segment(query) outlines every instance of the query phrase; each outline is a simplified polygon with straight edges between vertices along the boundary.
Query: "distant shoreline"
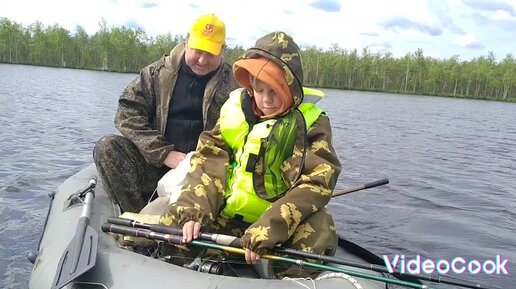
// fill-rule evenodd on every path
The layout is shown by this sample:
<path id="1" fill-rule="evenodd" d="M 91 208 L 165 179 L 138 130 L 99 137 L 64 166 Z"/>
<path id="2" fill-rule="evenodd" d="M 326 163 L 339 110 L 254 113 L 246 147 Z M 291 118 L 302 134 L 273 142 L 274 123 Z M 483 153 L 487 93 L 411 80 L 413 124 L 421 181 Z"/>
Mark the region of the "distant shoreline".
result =
<path id="1" fill-rule="evenodd" d="M 407 53 L 404 57 L 394 58 L 390 52 L 374 53 L 366 49 L 360 51 L 343 49 L 335 45 L 327 51 L 316 47 L 302 48 L 302 56 L 305 85 L 314 87 L 377 92 L 383 92 L 413 95 L 420 95 L 516 102 L 516 58 L 510 53 L 501 61 L 497 62 L 492 52 L 485 56 L 480 56 L 470 61 L 460 61 L 458 55 L 442 60 L 425 56 L 422 49 Z M 161 35 L 154 37 L 147 36 L 144 30 L 124 27 L 107 27 L 106 23 L 102 23 L 100 31 L 90 37 L 80 25 L 73 34 L 58 25 L 47 27 L 38 22 L 27 27 L 6 18 L 0 18 L 0 51 L 0 63 L 29 65 L 126 73 L 138 73 L 142 68 L 169 53 L 173 47 L 184 40 L 184 36 Z M 224 60 L 231 65 L 246 51 L 242 46 L 224 48 Z"/>

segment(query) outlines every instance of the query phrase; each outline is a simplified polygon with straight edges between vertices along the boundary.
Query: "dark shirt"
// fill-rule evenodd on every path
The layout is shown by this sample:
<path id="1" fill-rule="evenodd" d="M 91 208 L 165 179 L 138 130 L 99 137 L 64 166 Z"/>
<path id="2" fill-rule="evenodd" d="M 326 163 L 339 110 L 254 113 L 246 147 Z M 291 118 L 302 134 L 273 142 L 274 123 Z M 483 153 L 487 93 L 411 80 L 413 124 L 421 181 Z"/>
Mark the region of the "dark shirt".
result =
<path id="1" fill-rule="evenodd" d="M 181 63 L 180 72 L 179 72 L 176 83 L 170 102 L 165 136 L 170 143 L 174 144 L 174 150 L 186 153 L 195 150 L 198 138 L 203 129 L 203 119 L 202 112 L 204 92 L 207 83 L 216 72 L 216 71 L 204 76 L 198 76 L 187 66 L 183 57 Z"/>

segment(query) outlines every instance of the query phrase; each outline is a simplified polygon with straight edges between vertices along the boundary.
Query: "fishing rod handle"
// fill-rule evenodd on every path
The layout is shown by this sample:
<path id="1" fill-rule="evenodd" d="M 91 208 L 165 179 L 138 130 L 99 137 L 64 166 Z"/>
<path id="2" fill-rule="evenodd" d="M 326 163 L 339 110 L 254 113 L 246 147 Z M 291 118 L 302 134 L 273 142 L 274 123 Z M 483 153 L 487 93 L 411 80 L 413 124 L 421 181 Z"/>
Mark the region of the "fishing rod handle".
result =
<path id="1" fill-rule="evenodd" d="M 389 183 L 389 179 L 385 178 L 385 179 L 378 180 L 370 183 L 368 183 L 364 185 L 364 189 L 372 188 L 375 187 L 387 184 Z"/>
<path id="2" fill-rule="evenodd" d="M 331 197 L 335 197 L 363 190 L 387 184 L 389 183 L 389 180 L 387 178 L 375 181 L 362 185 L 344 190 L 334 190 Z"/>
<path id="3" fill-rule="evenodd" d="M 103 223 L 101 226 L 101 230 L 104 232 L 109 233 L 115 233 L 123 235 L 131 236 L 136 237 L 141 237 L 148 238 L 149 234 L 150 234 L 150 230 L 130 227 L 107 223 Z"/>
<path id="4" fill-rule="evenodd" d="M 149 229 L 149 230 L 162 233 L 169 234 L 179 235 L 183 235 L 182 229 L 175 227 L 168 226 L 157 224 L 149 224 L 137 221 L 130 219 L 115 217 L 108 217 L 108 223 L 115 224 L 128 227 L 141 228 Z"/>
<path id="5" fill-rule="evenodd" d="M 111 224 L 115 224 L 129 227 L 133 227 L 134 220 L 130 219 L 115 217 L 109 217 L 107 220 L 107 222 Z"/>
<path id="6" fill-rule="evenodd" d="M 156 232 L 168 234 L 178 235 L 182 236 L 183 234 L 182 229 L 175 227 L 168 226 L 157 224 L 148 224 L 129 219 L 116 217 L 108 217 L 108 223 L 113 224 L 129 227 L 142 228 L 149 229 Z M 241 239 L 233 236 L 219 234 L 205 233 L 200 233 L 200 239 L 214 242 L 218 244 L 230 246 L 235 247 L 241 247 Z"/>
<path id="7" fill-rule="evenodd" d="M 208 240 L 216 243 L 219 244 L 232 247 L 237 247 L 241 248 L 242 247 L 240 238 L 228 235 L 219 234 L 215 234 L 201 233 L 201 234 L 200 238 L 204 240 Z M 211 235 L 210 239 L 205 238 L 206 235 Z"/>
<path id="8" fill-rule="evenodd" d="M 102 232 L 108 232 L 117 233 L 123 235 L 131 236 L 136 237 L 141 237 L 152 240 L 159 241 L 163 241 L 167 243 L 174 244 L 183 244 L 182 239 L 182 235 L 165 234 L 157 232 L 152 231 L 148 229 L 139 228 L 135 228 L 113 224 L 105 223 L 101 225 Z"/>

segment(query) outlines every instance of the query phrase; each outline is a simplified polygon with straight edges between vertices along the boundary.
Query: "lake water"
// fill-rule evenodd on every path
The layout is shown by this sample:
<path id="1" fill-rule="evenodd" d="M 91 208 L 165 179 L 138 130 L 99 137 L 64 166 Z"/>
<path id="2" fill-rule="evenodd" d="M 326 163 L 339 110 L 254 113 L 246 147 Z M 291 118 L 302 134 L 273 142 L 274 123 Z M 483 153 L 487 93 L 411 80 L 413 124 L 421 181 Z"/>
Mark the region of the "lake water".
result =
<path id="1" fill-rule="evenodd" d="M 338 197 L 329 204 L 340 234 L 380 255 L 404 254 L 408 260 L 419 255 L 422 259 L 451 260 L 456 257 L 483 262 L 499 255 L 508 261 L 507 268 L 509 275 L 472 274 L 467 272 L 446 276 L 504 288 L 513 288 L 516 281 L 516 174 L 516 104 L 473 100 L 334 90 L 325 90 L 327 97 L 319 103 L 331 118 L 335 145 L 343 166 L 337 188 L 345 189 L 383 178 L 389 178 L 391 184 Z M 92 162 L 92 150 L 95 142 L 103 135 L 117 132 L 112 122 L 121 90 L 137 75 L 0 64 L 0 247 L 0 288 L 26 288 L 32 265 L 26 258 L 26 251 L 36 249 L 45 220 L 49 202 L 48 193 L 56 189 L 64 180 Z"/>

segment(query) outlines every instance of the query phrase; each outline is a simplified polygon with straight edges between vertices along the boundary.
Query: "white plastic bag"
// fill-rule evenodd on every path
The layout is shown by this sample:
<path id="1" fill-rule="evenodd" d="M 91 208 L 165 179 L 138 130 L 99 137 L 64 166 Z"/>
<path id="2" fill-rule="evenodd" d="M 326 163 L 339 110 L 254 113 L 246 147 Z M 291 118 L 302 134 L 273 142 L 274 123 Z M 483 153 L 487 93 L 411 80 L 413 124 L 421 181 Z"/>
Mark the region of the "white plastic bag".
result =
<path id="1" fill-rule="evenodd" d="M 190 167 L 190 159 L 194 152 L 189 152 L 185 157 L 178 165 L 175 169 L 172 169 L 165 174 L 158 182 L 157 191 L 159 197 L 169 197 L 169 204 L 175 202 L 181 193 L 181 189 L 184 184 L 186 180 L 186 176 L 189 171 Z"/>

